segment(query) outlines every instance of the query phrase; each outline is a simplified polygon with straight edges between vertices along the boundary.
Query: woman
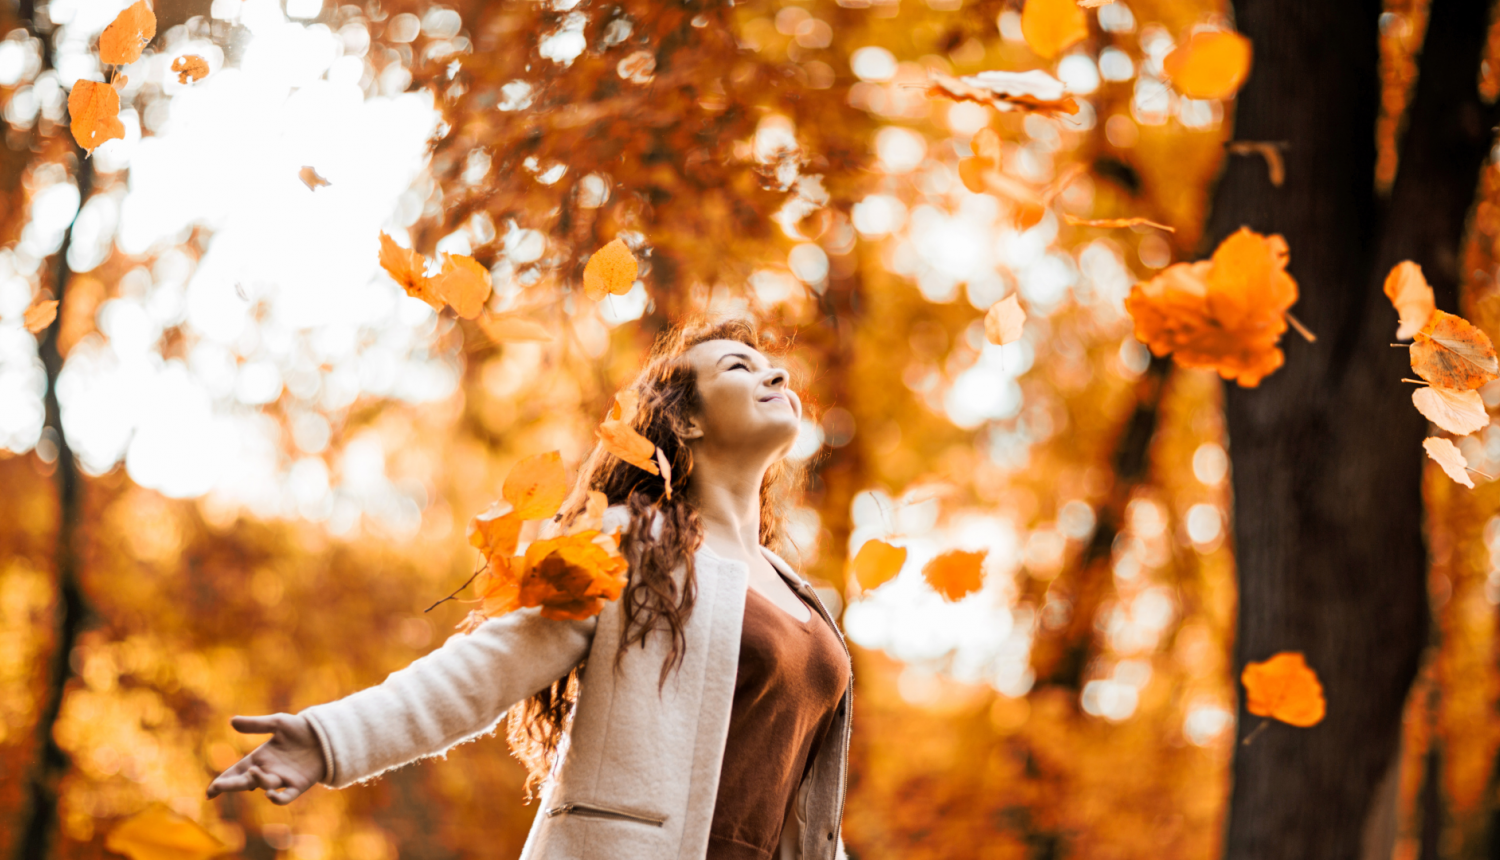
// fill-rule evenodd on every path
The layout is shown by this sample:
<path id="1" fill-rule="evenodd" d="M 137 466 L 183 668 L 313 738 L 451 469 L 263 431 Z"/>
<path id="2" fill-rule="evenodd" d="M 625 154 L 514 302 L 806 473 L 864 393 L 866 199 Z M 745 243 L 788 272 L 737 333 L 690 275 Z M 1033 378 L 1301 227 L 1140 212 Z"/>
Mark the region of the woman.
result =
<path id="1" fill-rule="evenodd" d="M 771 363 L 751 325 L 734 321 L 665 335 L 633 385 L 643 404 L 633 426 L 670 458 L 673 485 L 596 447 L 558 518 L 565 526 L 582 512 L 589 487 L 607 494 L 631 573 L 623 597 L 586 621 L 547 620 L 533 607 L 488 620 L 467 636 L 458 636 L 377 686 L 293 715 L 233 718 L 234 729 L 275 736 L 211 782 L 207 795 L 260 788 L 277 804 L 289 803 L 318 781 L 339 789 L 489 732 L 508 708 L 510 743 L 537 782 L 545 779 L 540 810 L 521 857 L 709 860 L 826 859 L 843 855 L 840 833 L 852 698 L 849 655 L 833 621 L 805 581 L 766 546 L 781 537 L 783 505 L 796 476 L 784 459 L 798 434 L 802 406 L 783 369 Z"/>

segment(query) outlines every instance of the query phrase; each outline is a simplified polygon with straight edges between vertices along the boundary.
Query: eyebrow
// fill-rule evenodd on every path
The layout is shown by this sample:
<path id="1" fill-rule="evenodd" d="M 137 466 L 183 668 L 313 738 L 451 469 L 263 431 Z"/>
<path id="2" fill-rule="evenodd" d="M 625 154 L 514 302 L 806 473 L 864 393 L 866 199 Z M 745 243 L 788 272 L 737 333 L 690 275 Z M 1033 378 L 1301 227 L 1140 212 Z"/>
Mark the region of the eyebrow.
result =
<path id="1" fill-rule="evenodd" d="M 730 358 L 734 358 L 741 359 L 752 365 L 754 364 L 754 357 L 748 354 L 736 352 L 737 353 L 727 353 L 720 357 L 715 367 L 721 366 L 724 360 Z M 786 370 L 783 366 L 774 363 L 766 358 L 767 365 L 774 369 Z"/>

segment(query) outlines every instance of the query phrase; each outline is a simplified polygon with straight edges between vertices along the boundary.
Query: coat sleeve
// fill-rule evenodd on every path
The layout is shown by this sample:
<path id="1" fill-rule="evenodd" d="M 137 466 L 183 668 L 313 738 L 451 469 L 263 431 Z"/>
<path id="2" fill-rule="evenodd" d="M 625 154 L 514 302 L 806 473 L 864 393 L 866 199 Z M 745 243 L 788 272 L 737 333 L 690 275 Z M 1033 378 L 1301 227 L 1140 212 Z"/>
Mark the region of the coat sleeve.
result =
<path id="1" fill-rule="evenodd" d="M 302 710 L 320 741 L 326 769 L 323 783 L 340 789 L 421 758 L 442 754 L 457 744 L 491 732 L 506 710 L 567 674 L 587 656 L 598 618 L 565 622 L 542 618 L 538 608 L 526 608 L 489 620 L 468 635 L 454 635 L 444 645 L 391 675 L 382 683 L 329 703 Z"/>

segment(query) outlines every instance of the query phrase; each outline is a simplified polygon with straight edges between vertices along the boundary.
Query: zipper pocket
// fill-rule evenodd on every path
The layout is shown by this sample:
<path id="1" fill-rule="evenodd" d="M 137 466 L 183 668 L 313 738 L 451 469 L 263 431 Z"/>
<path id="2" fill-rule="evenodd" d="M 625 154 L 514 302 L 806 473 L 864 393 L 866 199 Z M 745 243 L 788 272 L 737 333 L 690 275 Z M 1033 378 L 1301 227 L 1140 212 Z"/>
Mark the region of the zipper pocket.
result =
<path id="1" fill-rule="evenodd" d="M 549 818 L 565 814 L 631 821 L 657 827 L 663 827 L 665 818 L 653 817 L 576 802 L 570 802 L 548 809 L 546 814 Z"/>

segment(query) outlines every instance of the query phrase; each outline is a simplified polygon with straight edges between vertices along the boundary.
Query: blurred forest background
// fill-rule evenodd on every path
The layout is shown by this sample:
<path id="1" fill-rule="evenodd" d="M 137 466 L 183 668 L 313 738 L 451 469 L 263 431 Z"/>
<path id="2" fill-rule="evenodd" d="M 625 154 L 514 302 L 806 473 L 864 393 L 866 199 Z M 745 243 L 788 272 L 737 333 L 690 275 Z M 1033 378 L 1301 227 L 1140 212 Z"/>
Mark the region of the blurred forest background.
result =
<path id="1" fill-rule="evenodd" d="M 425 608 L 466 580 L 476 561 L 463 533 L 518 458 L 558 448 L 576 466 L 612 398 L 662 327 L 690 313 L 754 315 L 783 340 L 810 415 L 795 454 L 813 465 L 786 554 L 829 596 L 854 648 L 857 710 L 844 838 L 857 858 L 1206 858 L 1237 853 L 1231 783 L 1284 793 L 1322 836 L 1258 834 L 1258 857 L 1500 857 L 1496 622 L 1500 593 L 1500 489 L 1458 487 L 1420 457 L 1420 431 L 1398 387 L 1389 415 L 1412 438 L 1384 454 L 1410 480 L 1361 484 L 1428 547 L 1408 578 L 1407 627 L 1358 626 L 1334 588 L 1293 595 L 1305 628 L 1358 646 L 1361 665 L 1320 663 L 1317 645 L 1256 633 L 1273 648 L 1304 649 L 1330 691 L 1328 725 L 1270 727 L 1247 747 L 1238 684 L 1241 617 L 1231 499 L 1265 501 L 1227 437 L 1225 385 L 1211 372 L 1179 368 L 1137 343 L 1122 303 L 1134 282 L 1206 253 L 1233 228 L 1286 232 L 1317 344 L 1287 343 L 1287 366 L 1258 390 L 1228 392 L 1231 422 L 1257 400 L 1321 396 L 1306 374 L 1371 318 L 1381 348 L 1396 324 L 1389 307 L 1338 316 L 1298 267 L 1325 239 L 1230 199 L 1248 184 L 1275 195 L 1263 156 L 1236 148 L 1236 100 L 1188 99 L 1167 83 L 1162 60 L 1200 28 L 1239 28 L 1256 48 L 1241 117 L 1330 117 L 1357 181 L 1408 225 L 1451 233 L 1424 264 L 1443 306 L 1500 335 L 1500 177 L 1489 154 L 1500 53 L 1487 2 L 1245 3 L 1239 13 L 1216 0 L 1122 0 L 1082 11 L 1083 38 L 1039 52 L 1011 0 L 461 1 L 159 0 L 157 35 L 120 88 L 124 136 L 85 155 L 68 133 L 67 94 L 79 80 L 105 80 L 94 42 L 125 4 L 116 0 L 6 0 L 0 7 L 0 856 L 102 858 L 112 829 L 156 802 L 190 818 L 243 858 L 504 858 L 517 856 L 536 808 L 522 804 L 523 770 L 495 737 L 346 792 L 316 791 L 285 809 L 256 794 L 203 800 L 206 782 L 258 743 L 229 730 L 230 715 L 294 711 L 371 685 L 449 637 L 468 607 Z M 455 319 L 405 295 L 376 264 L 381 230 L 425 253 L 472 254 L 493 274 L 491 309 L 543 329 Z M 1053 72 L 1079 100 L 1075 115 L 1006 110 L 929 95 L 929 73 Z M 1028 189 L 1081 169 L 1041 211 L 964 186 L 958 166 L 983 128 L 1000 132 L 1002 171 Z M 578 286 L 587 256 L 619 235 L 642 263 L 633 289 L 595 303 Z M 921 579 L 923 562 L 953 548 L 988 550 L 983 589 L 949 603 Z M 1394 667 L 1382 693 L 1390 739 L 1351 732 L 1339 710 L 1360 697 L 1364 665 Z M 866 593 L 846 574 L 847 560 L 871 537 L 909 548 L 900 576 Z M 1406 162 L 1448 170 L 1448 220 L 1399 204 Z M 983 311 L 1015 292 L 1030 315 L 1019 343 L 987 344 Z M 1286 192 L 1314 188 L 1332 152 L 1286 140 Z M 1304 751 L 1371 746 L 1376 777 L 1302 767 Z M 1457 116 L 1478 145 L 1405 159 L 1405 143 Z M 1500 429 L 1461 442 L 1470 465 L 1500 475 Z M 37 298 L 62 299 L 58 323 L 33 336 L 22 317 Z M 1176 229 L 1078 227 L 1065 217 L 1147 217 Z M 1377 296 L 1388 262 L 1349 275 L 1349 292 Z M 208 59 L 207 77 L 181 81 L 170 63 L 185 54 Z M 1454 101 L 1423 107 L 1420 72 L 1448 61 L 1427 88 Z M 1359 809 L 1319 807 L 1342 776 Z M 1353 97 L 1316 102 L 1348 67 Z M 1367 409 L 1349 420 L 1372 430 L 1386 413 Z"/>

